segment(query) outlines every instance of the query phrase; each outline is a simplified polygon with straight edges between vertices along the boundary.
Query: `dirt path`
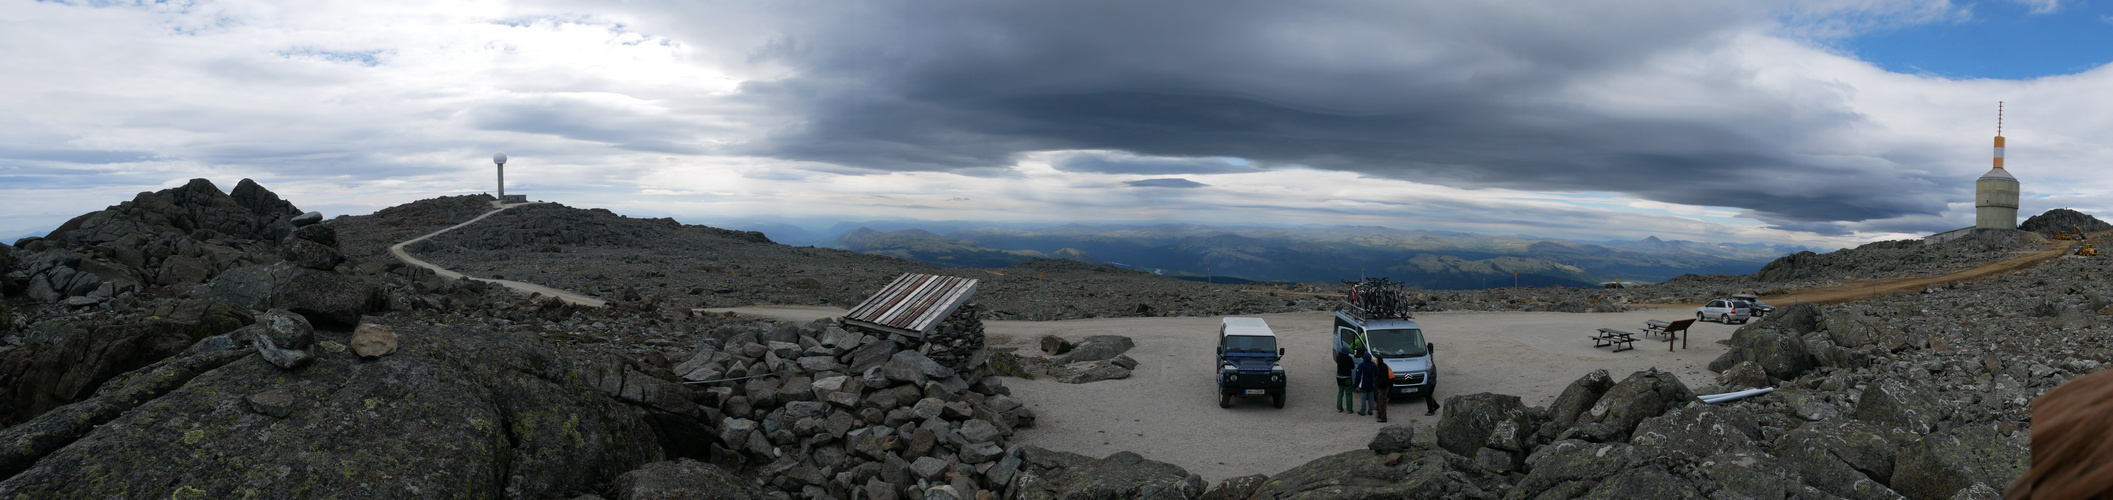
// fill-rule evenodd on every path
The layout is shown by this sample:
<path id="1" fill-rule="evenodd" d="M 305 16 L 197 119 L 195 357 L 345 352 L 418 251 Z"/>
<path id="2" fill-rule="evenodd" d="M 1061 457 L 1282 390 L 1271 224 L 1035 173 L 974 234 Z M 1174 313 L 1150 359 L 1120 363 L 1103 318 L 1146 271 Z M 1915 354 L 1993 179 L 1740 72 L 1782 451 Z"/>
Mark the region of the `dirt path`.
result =
<path id="1" fill-rule="evenodd" d="M 2078 242 L 2058 240 L 2051 242 L 2048 250 L 1991 263 L 1945 275 L 1915 278 L 1898 278 L 1855 282 L 1839 286 L 1803 290 L 1792 293 L 1767 296 L 1763 297 L 1764 302 L 1780 302 L 1786 304 L 1801 301 L 1819 304 L 1835 304 L 1871 298 L 1897 291 L 1914 291 L 1933 285 L 1954 281 L 1966 281 L 2003 273 L 2030 268 L 2044 262 L 2069 254 L 2071 245 Z"/>
<path id="2" fill-rule="evenodd" d="M 478 281 L 498 284 L 523 294 L 541 294 L 545 296 L 554 296 L 573 304 L 594 307 L 601 307 L 605 305 L 605 301 L 581 294 L 530 283 L 507 280 L 471 277 L 458 273 L 410 256 L 404 248 L 408 245 L 460 228 L 476 223 L 486 218 L 511 208 L 541 203 L 526 203 L 504 204 L 493 202 L 496 208 L 468 221 L 409 240 L 395 244 L 389 247 L 390 254 L 406 264 L 426 268 L 447 279 L 456 279 L 467 278 Z"/>

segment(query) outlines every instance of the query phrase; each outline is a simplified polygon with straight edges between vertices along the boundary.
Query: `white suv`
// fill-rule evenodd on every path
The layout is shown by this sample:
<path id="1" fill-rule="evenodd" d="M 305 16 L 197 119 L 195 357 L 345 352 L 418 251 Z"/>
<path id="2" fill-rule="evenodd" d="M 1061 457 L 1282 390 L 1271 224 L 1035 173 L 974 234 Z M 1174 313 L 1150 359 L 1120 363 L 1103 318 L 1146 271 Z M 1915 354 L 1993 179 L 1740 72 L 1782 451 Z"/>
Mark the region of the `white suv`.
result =
<path id="1" fill-rule="evenodd" d="M 1716 321 L 1727 324 L 1731 324 L 1735 321 L 1740 324 L 1746 323 L 1751 317 L 1752 309 L 1751 305 L 1743 301 L 1734 299 L 1716 299 L 1697 309 L 1696 317 L 1697 321 Z"/>

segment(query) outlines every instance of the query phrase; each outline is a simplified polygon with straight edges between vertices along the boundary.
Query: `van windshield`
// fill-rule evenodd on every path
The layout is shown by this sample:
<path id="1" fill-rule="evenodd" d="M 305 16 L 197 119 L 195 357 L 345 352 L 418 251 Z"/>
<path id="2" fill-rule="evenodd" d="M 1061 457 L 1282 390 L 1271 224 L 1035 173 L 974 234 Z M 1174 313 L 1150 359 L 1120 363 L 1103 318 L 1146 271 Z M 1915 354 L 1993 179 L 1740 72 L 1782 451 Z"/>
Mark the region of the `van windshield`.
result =
<path id="1" fill-rule="evenodd" d="M 1374 329 L 1367 332 L 1373 352 L 1383 357 L 1419 357 L 1427 354 L 1426 343 L 1420 329 Z"/>
<path id="2" fill-rule="evenodd" d="M 1275 337 L 1231 335 L 1225 337 L 1225 352 L 1273 352 L 1277 349 Z"/>

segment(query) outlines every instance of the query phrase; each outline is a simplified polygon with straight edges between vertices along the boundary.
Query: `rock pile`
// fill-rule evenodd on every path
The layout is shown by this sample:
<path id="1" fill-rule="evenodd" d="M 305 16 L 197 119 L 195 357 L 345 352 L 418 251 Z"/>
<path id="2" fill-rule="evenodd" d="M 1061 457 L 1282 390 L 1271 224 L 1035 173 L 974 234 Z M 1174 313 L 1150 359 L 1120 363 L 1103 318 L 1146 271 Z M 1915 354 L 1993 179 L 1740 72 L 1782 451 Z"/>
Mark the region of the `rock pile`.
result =
<path id="1" fill-rule="evenodd" d="M 800 498 L 975 498 L 980 491 L 1002 492 L 1022 469 L 1021 448 L 1007 444 L 1014 429 L 1034 423 L 1034 412 L 1013 398 L 979 355 L 950 367 L 922 351 L 953 352 L 959 345 L 915 342 L 849 330 L 825 321 L 801 325 L 788 325 L 768 331 L 717 330 L 672 372 L 700 387 L 706 415 L 718 419 L 708 454 L 712 462 L 728 469 L 756 468 L 772 487 Z M 964 345 L 981 343 L 981 326 L 971 311 L 941 338 Z"/>

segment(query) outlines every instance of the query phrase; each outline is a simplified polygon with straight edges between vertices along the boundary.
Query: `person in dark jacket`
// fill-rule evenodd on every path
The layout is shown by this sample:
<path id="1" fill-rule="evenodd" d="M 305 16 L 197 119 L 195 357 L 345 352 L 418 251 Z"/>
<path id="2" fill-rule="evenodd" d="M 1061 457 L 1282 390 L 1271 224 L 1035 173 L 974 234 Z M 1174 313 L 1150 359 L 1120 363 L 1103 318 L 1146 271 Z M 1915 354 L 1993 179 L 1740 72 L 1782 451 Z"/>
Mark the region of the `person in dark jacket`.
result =
<path id="1" fill-rule="evenodd" d="M 1355 355 L 1360 360 L 1354 369 L 1353 378 L 1357 391 L 1360 395 L 1360 403 L 1358 415 L 1362 416 L 1371 414 L 1373 408 L 1374 398 L 1373 374 L 1378 370 L 1377 366 L 1373 359 L 1361 348 Z"/>
<path id="2" fill-rule="evenodd" d="M 1392 391 L 1392 372 L 1390 367 L 1375 355 L 1368 359 L 1373 363 L 1375 368 L 1370 371 L 1371 383 L 1373 390 L 1374 407 L 1378 422 L 1383 423 L 1388 422 L 1386 410 L 1389 400 L 1389 396 Z"/>
<path id="3" fill-rule="evenodd" d="M 1338 384 L 1337 407 L 1339 413 L 1348 413 L 1355 410 L 1354 387 L 1351 379 L 1356 365 L 1347 350 L 1338 350 L 1333 354 L 1337 369 L 1336 380 Z"/>

